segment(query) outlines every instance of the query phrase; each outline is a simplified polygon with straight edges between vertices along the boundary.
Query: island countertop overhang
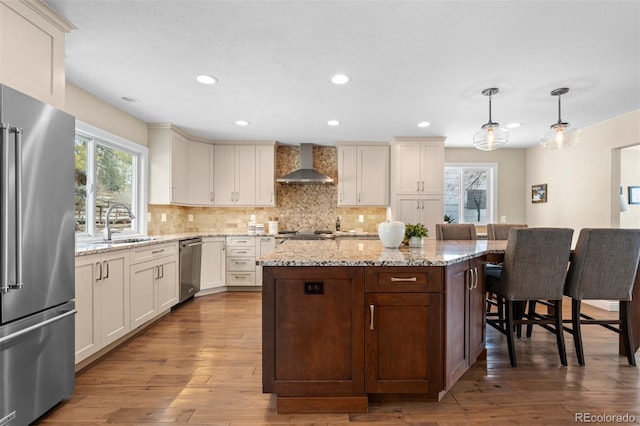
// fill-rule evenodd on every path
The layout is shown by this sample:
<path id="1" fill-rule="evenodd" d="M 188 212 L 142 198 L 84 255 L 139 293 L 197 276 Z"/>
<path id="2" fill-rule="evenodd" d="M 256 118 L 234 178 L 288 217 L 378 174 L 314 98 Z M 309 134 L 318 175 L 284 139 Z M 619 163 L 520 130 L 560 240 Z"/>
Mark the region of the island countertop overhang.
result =
<path id="1" fill-rule="evenodd" d="M 277 246 L 276 250 L 257 260 L 257 264 L 261 266 L 286 267 L 307 266 L 447 266 L 488 254 L 503 254 L 507 241 L 485 240 L 453 241 L 425 240 L 423 247 L 417 248 L 402 246 L 398 249 L 385 248 L 380 240 L 312 241 L 299 240 L 285 242 Z"/>

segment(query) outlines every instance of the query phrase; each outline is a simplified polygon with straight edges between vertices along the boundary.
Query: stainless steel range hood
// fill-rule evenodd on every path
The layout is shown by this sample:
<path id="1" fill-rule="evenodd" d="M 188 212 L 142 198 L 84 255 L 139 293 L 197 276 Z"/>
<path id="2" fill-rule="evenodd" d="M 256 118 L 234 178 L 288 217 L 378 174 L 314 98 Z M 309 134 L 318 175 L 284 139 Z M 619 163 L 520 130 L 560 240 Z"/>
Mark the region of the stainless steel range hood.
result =
<path id="1" fill-rule="evenodd" d="M 313 144 L 300 144 L 300 158 L 301 168 L 293 172 L 276 179 L 276 182 L 283 183 L 294 183 L 317 184 L 332 184 L 334 180 L 330 177 L 319 172 L 313 169 Z"/>

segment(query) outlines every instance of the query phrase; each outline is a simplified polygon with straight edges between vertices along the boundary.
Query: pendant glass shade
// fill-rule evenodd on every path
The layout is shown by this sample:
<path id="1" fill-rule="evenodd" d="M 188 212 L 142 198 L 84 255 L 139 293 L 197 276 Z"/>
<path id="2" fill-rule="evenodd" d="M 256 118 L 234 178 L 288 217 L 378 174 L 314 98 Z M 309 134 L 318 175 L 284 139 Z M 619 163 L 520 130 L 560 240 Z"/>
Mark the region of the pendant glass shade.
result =
<path id="1" fill-rule="evenodd" d="M 508 141 L 508 131 L 498 127 L 498 123 L 494 123 L 487 126 L 483 126 L 483 129 L 474 134 L 473 143 L 474 147 L 481 150 L 489 151 L 497 149 L 504 146 Z"/>
<path id="2" fill-rule="evenodd" d="M 569 147 L 577 143 L 579 139 L 579 131 L 570 128 L 570 124 L 561 120 L 561 95 L 566 93 L 570 90 L 567 88 L 560 88 L 552 91 L 551 96 L 558 96 L 558 121 L 550 126 L 550 131 L 541 136 L 541 147 L 552 149 L 561 149 Z"/>
<path id="3" fill-rule="evenodd" d="M 482 91 L 482 95 L 489 96 L 489 121 L 482 126 L 482 130 L 475 133 L 473 139 L 473 146 L 478 149 L 488 151 L 494 150 L 504 146 L 508 141 L 509 134 L 507 130 L 500 128 L 498 123 L 492 121 L 491 112 L 491 96 L 499 92 L 499 88 L 489 88 Z"/>

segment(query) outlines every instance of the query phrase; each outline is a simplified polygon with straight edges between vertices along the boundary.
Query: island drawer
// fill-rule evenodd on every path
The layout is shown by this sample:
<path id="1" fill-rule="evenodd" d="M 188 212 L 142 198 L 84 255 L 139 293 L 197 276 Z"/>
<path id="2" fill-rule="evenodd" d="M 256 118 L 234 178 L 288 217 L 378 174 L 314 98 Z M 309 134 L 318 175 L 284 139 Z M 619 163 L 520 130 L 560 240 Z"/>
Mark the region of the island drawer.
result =
<path id="1" fill-rule="evenodd" d="M 366 268 L 365 287 L 365 292 L 441 292 L 443 288 L 443 283 L 444 279 L 443 275 L 442 268 L 432 267 L 371 267 Z"/>

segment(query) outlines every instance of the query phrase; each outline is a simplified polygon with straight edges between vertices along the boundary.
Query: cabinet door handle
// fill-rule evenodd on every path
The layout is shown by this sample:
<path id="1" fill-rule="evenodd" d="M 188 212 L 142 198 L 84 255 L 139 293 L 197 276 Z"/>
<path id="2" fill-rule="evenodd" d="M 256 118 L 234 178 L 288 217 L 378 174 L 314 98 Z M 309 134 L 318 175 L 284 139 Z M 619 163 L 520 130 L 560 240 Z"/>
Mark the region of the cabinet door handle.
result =
<path id="1" fill-rule="evenodd" d="M 421 181 L 421 191 L 424 192 L 424 181 Z"/>
<path id="2" fill-rule="evenodd" d="M 420 200 L 418 199 L 416 199 L 416 209 L 419 210 L 420 208 Z"/>
<path id="3" fill-rule="evenodd" d="M 369 307 L 370 311 L 370 330 L 374 330 L 374 319 L 375 305 L 371 304 L 370 305 Z"/>
<path id="4" fill-rule="evenodd" d="M 164 278 L 164 265 L 159 265 L 159 268 L 161 272 L 161 274 L 159 278 Z"/>
<path id="5" fill-rule="evenodd" d="M 213 202 L 214 200 L 213 192 L 210 192 L 210 201 Z"/>
<path id="6" fill-rule="evenodd" d="M 156 266 L 154 267 L 155 273 L 155 277 L 153 278 L 158 279 L 160 278 L 159 267 L 160 266 Z"/>
<path id="7" fill-rule="evenodd" d="M 416 192 L 420 192 L 420 181 L 415 182 L 417 183 L 417 187 Z"/>
<path id="8" fill-rule="evenodd" d="M 104 261 L 103 263 L 105 266 L 106 271 L 104 277 L 102 278 L 106 279 L 109 278 L 109 265 L 108 261 Z"/>
<path id="9" fill-rule="evenodd" d="M 234 192 L 231 192 L 231 200 L 229 201 L 233 202 L 234 200 Z"/>
<path id="10" fill-rule="evenodd" d="M 415 282 L 417 281 L 417 277 L 413 277 L 401 278 L 392 277 L 390 280 L 392 281 L 390 282 Z"/>
<path id="11" fill-rule="evenodd" d="M 474 288 L 477 288 L 478 286 L 479 281 L 478 276 L 478 271 L 477 267 L 474 267 L 474 273 L 475 277 Z"/>
<path id="12" fill-rule="evenodd" d="M 421 202 L 421 209 L 424 210 L 424 199 L 422 199 Z"/>
<path id="13" fill-rule="evenodd" d="M 98 281 L 102 280 L 102 263 L 100 262 L 96 262 L 96 269 L 99 269 L 99 273 L 96 279 L 96 281 Z"/>
<path id="14" fill-rule="evenodd" d="M 469 272 L 469 277 L 467 285 L 467 290 L 472 290 L 473 288 L 473 268 L 471 268 L 467 271 Z"/>

